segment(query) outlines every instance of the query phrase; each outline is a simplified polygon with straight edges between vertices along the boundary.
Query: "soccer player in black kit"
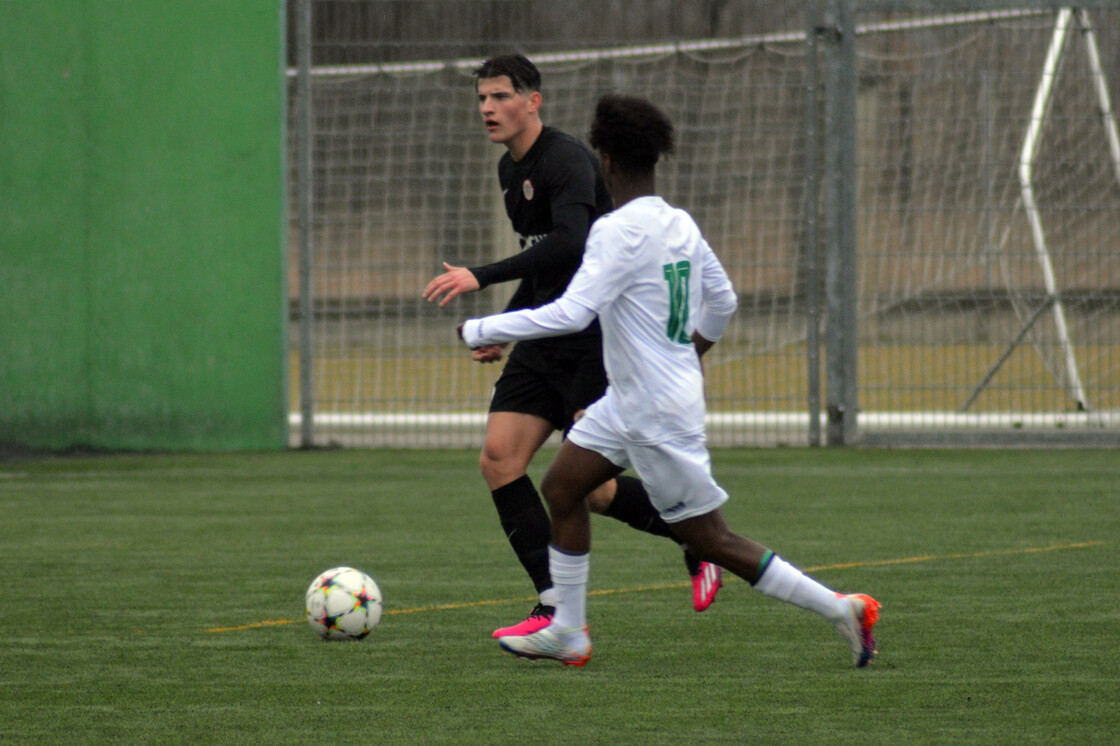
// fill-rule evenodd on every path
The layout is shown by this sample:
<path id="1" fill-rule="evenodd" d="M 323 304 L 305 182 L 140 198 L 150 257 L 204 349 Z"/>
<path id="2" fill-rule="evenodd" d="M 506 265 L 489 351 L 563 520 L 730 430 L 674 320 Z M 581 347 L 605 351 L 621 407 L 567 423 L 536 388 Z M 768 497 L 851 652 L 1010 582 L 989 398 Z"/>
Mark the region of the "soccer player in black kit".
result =
<path id="1" fill-rule="evenodd" d="M 484 266 L 465 268 L 443 263 L 445 271 L 426 286 L 422 297 L 443 306 L 457 295 L 515 279 L 521 281 L 505 310 L 540 307 L 561 296 L 582 260 L 585 240 L 593 222 L 612 207 L 595 155 L 578 140 L 541 122 L 540 71 L 522 55 L 492 57 L 474 71 L 480 112 L 491 141 L 507 146 L 497 170 L 507 212 L 522 247 L 521 253 Z M 600 329 L 597 321 L 581 333 L 517 343 L 493 391 L 480 466 L 510 544 L 534 584 L 540 600 L 524 621 L 494 631 L 493 637 L 530 634 L 550 624 L 555 601 L 549 569 L 550 520 L 535 486 L 526 471 L 533 456 L 555 430 L 566 432 L 583 409 L 602 396 L 608 384 L 603 366 Z M 587 500 L 590 510 L 618 519 L 638 529 L 680 542 L 652 505 L 639 479 L 621 476 L 599 487 Z M 695 559 L 685 549 L 685 562 L 692 580 L 694 609 L 701 611 L 710 606 L 721 585 L 721 568 Z M 474 360 L 486 363 L 502 359 L 504 345 L 492 345 L 471 351 Z"/>

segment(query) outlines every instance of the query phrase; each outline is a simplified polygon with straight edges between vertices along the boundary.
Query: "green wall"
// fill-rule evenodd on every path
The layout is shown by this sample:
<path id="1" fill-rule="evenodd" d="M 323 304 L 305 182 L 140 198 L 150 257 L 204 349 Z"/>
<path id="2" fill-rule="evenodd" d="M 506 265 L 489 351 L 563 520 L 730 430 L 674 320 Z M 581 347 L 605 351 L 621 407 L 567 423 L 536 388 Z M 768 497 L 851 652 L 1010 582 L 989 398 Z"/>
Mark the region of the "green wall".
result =
<path id="1" fill-rule="evenodd" d="M 59 448 L 76 445 L 137 449 L 277 449 L 287 444 L 285 297 L 285 122 L 282 0 L 195 0 L 169 3 L 147 0 L 0 0 L 0 442 Z"/>

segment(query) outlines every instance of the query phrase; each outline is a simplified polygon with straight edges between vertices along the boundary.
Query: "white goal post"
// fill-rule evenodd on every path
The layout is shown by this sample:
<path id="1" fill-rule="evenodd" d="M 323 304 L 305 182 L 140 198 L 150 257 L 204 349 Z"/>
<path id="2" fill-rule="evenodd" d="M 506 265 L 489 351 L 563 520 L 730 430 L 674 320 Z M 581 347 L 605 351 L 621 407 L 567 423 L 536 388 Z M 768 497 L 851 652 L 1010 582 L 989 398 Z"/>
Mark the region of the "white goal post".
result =
<path id="1" fill-rule="evenodd" d="M 1018 172 L 1022 191 L 1021 202 L 1030 226 L 1032 238 L 1044 279 L 1047 296 L 1046 306 L 1052 311 L 1068 378 L 1067 387 L 1079 410 L 1089 410 L 1067 325 L 1065 313 L 1046 240 L 1043 222 L 1035 197 L 1033 178 L 1034 164 L 1038 154 L 1053 88 L 1057 81 L 1059 63 L 1062 58 L 1074 13 L 1073 9 L 1063 8 L 1058 14 L 1027 131 L 1023 141 Z M 1101 64 L 1099 49 L 1089 13 L 1084 9 L 1076 11 L 1076 19 L 1085 38 L 1085 49 L 1097 96 L 1101 121 L 1109 143 L 1110 158 L 1117 181 L 1120 185 L 1120 138 L 1113 113 L 1107 84 Z M 1038 313 L 1032 315 L 1024 327 L 1025 332 L 1040 317 Z M 985 378 L 985 383 L 999 369 L 997 364 Z M 975 392 L 965 405 L 966 410 L 975 397 Z"/>

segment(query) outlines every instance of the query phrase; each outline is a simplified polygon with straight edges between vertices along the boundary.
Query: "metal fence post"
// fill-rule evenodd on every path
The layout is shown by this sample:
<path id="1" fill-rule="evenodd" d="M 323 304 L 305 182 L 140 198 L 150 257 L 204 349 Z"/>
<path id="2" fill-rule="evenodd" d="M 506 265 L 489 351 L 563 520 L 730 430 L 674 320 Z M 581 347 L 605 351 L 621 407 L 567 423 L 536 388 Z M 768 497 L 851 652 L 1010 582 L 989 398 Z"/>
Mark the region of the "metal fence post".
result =
<path id="1" fill-rule="evenodd" d="M 819 107 L 818 38 L 822 25 L 819 0 L 806 4 L 805 121 L 805 171 L 802 237 L 802 264 L 804 268 L 806 316 L 806 344 L 808 427 L 808 446 L 821 446 L 820 315 L 819 232 L 819 209 L 820 168 L 818 147 L 820 134 L 818 125 Z"/>
<path id="2" fill-rule="evenodd" d="M 854 15 L 850 0 L 829 0 L 826 4 L 824 31 L 825 88 L 824 177 L 825 204 L 827 321 L 826 328 L 826 379 L 827 445 L 848 445 L 856 441 L 858 406 L 857 354 L 858 348 L 856 239 L 856 110 L 857 80 Z"/>
<path id="3" fill-rule="evenodd" d="M 299 278 L 299 358 L 300 448 L 310 448 L 314 442 L 314 399 L 312 345 L 312 323 L 313 309 L 312 286 L 312 226 L 313 216 L 312 130 L 311 71 L 311 0 L 297 0 L 296 31 L 297 76 L 296 87 L 297 198 L 298 204 Z"/>

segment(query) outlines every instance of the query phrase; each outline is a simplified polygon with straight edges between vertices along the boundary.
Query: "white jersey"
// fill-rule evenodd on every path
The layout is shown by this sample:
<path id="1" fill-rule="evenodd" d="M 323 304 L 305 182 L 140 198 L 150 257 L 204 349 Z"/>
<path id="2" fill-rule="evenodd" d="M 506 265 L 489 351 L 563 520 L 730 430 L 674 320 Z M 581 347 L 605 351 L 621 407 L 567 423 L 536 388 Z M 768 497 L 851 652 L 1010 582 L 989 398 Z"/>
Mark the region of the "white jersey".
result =
<path id="1" fill-rule="evenodd" d="M 472 346 L 558 335 L 584 328 L 598 315 L 603 333 L 604 361 L 609 383 L 608 396 L 613 397 L 628 441 L 637 444 L 649 444 L 703 431 L 705 410 L 702 374 L 697 354 L 690 338 L 694 330 L 710 341 L 718 340 L 737 305 L 737 298 L 725 271 L 690 215 L 653 195 L 633 200 L 593 223 L 582 264 L 562 297 L 546 306 L 468 321 L 463 328 L 463 339 Z"/>

